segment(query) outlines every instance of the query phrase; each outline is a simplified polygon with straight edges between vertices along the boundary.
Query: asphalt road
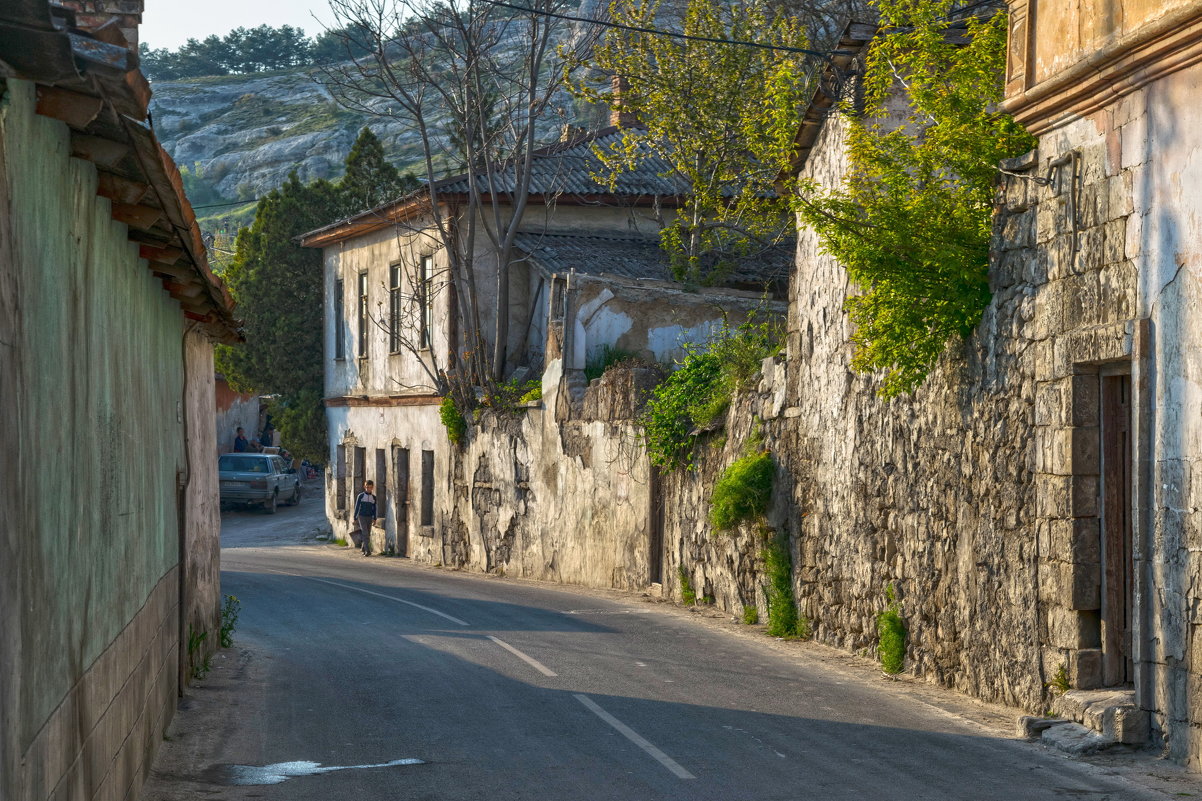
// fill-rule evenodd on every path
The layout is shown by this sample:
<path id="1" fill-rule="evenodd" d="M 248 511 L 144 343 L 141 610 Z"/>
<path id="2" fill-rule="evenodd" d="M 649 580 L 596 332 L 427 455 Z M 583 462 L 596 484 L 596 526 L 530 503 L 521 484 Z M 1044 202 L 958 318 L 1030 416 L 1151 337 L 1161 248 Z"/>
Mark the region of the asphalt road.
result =
<path id="1" fill-rule="evenodd" d="M 147 793 L 150 799 L 645 799 L 724 801 L 760 799 L 1160 799 L 1194 792 L 1198 785 L 1178 783 L 1165 794 L 1108 765 L 1071 760 L 1043 747 L 1013 740 L 993 722 L 930 704 L 921 686 L 888 683 L 864 669 L 846 669 L 816 646 L 779 643 L 643 599 L 446 572 L 384 558 L 364 558 L 306 539 L 321 525 L 304 505 L 271 516 L 229 512 L 223 554 L 223 591 L 238 596 L 243 608 L 234 648 L 223 653 L 216 672 L 197 687 L 200 708 L 181 710 Z"/>

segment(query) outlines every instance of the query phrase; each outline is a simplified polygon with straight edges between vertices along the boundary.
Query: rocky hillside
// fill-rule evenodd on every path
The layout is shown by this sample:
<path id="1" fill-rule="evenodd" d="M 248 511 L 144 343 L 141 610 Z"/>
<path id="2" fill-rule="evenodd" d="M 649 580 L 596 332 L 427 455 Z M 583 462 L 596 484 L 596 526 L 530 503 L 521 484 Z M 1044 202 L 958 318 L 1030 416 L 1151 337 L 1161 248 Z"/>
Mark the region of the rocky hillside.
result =
<path id="1" fill-rule="evenodd" d="M 229 200 L 253 199 L 280 185 L 294 169 L 304 181 L 340 176 L 343 162 L 359 130 L 367 123 L 382 141 L 389 157 L 401 166 L 413 162 L 418 154 L 416 144 L 401 124 L 350 112 L 338 105 L 329 93 L 301 70 L 203 78 L 184 81 L 155 83 L 152 106 L 155 128 L 174 160 L 200 177 L 193 202 L 198 205 Z"/>

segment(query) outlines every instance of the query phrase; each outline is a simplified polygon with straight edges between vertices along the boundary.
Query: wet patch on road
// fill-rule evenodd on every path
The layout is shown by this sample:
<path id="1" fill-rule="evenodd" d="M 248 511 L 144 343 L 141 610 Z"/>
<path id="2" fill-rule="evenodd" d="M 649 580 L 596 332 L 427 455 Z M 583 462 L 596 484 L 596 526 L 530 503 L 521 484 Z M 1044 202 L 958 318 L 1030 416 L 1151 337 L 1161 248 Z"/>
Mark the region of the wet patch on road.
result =
<path id="1" fill-rule="evenodd" d="M 279 784 L 291 778 L 316 775 L 346 770 L 373 769 L 425 764 L 421 759 L 406 758 L 382 763 L 344 766 L 324 766 L 320 763 L 309 761 L 298 761 L 278 763 L 264 766 L 234 765 L 216 765 L 207 770 L 205 778 L 212 783 L 230 786 L 254 786 Z"/>

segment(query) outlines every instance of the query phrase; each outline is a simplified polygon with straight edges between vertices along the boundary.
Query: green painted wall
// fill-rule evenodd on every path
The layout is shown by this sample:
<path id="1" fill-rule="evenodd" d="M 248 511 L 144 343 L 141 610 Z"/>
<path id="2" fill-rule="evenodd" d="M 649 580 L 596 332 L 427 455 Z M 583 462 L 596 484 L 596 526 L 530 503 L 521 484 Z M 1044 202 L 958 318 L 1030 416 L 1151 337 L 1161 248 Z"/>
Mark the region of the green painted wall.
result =
<path id="1" fill-rule="evenodd" d="M 18 534 L 6 538 L 5 559 L 0 569 L 6 599 L 18 598 L 22 609 L 3 609 L 18 640 L 6 644 L 17 672 L 3 679 L 16 682 L 17 721 L 8 721 L 24 749 L 73 683 L 143 606 L 154 585 L 178 562 L 176 474 L 184 465 L 181 408 L 184 321 L 179 308 L 141 261 L 124 225 L 111 221 L 109 202 L 97 197 L 94 166 L 69 157 L 69 131 L 64 124 L 34 114 L 34 86 L 9 80 L 0 107 L 1 179 L 10 210 L 0 270 L 15 293 L 16 342 L 6 343 L 4 375 L 21 375 L 20 385 L 3 387 L 5 418 L 16 453 L 2 454 L 9 463 L 7 524 L 19 526 Z"/>

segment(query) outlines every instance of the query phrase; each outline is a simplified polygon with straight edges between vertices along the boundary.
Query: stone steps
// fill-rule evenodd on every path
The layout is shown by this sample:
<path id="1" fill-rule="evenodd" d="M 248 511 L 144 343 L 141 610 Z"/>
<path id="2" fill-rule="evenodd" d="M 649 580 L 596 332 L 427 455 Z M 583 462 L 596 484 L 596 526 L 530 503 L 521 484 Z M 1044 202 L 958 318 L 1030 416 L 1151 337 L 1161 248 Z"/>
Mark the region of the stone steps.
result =
<path id="1" fill-rule="evenodd" d="M 1096 753 L 1117 744 L 1139 746 L 1147 741 L 1149 730 L 1148 713 L 1135 704 L 1134 690 L 1108 689 L 1086 691 L 1078 690 L 1065 692 L 1056 698 L 1051 708 L 1055 717 L 1045 718 L 1026 716 L 1019 719 L 1018 735 L 1027 739 L 1039 739 L 1045 744 L 1074 755 L 1086 755 Z"/>

